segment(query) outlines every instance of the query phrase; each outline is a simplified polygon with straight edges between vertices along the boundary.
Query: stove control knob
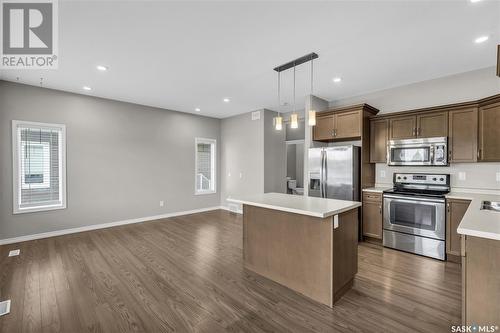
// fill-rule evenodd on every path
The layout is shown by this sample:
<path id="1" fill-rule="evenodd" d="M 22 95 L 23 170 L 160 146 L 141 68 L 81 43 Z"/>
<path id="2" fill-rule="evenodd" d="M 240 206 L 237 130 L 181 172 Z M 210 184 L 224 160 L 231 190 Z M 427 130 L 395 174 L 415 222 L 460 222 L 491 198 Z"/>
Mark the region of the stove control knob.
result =
<path id="1" fill-rule="evenodd" d="M 444 181 L 444 178 L 440 178 L 440 181 Z"/>
<path id="2" fill-rule="evenodd" d="M 433 178 L 433 181 L 437 181 L 437 178 Z"/>
<path id="3" fill-rule="evenodd" d="M 408 178 L 405 176 L 402 178 L 405 180 Z"/>
<path id="4" fill-rule="evenodd" d="M 399 180 L 402 178 L 399 176 L 396 178 Z"/>

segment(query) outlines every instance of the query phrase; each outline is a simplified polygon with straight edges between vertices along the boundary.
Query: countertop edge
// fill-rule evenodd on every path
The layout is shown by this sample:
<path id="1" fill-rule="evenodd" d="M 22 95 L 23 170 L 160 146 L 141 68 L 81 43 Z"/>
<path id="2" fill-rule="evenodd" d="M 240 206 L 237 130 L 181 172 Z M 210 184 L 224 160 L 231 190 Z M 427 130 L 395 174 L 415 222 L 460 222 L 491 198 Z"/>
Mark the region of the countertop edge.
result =
<path id="1" fill-rule="evenodd" d="M 312 212 L 294 208 L 283 207 L 270 204 L 259 203 L 243 200 L 228 198 L 227 201 L 235 203 L 244 204 L 258 207 L 271 209 L 308 216 L 321 218 L 325 218 L 340 214 L 355 208 L 358 208 L 362 206 L 362 202 L 356 202 L 347 207 L 340 209 L 335 210 L 324 214 Z"/>

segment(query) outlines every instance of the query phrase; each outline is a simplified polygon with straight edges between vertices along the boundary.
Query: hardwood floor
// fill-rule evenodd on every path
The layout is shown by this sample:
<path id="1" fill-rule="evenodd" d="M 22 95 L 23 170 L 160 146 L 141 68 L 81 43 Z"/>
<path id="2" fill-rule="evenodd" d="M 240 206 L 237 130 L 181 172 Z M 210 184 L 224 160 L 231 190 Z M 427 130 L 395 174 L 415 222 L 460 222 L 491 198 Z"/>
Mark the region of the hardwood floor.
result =
<path id="1" fill-rule="evenodd" d="M 224 332 L 354 332 L 449 332 L 451 325 L 460 324 L 461 302 L 460 265 L 453 263 L 445 263 L 364 243 L 359 245 L 359 269 L 353 288 L 331 309 L 242 268 L 242 217 L 223 211 L 214 211 L 204 213 L 9 245 L 0 247 L 0 299 L 12 299 L 11 313 L 0 318 L 0 332 Z M 19 257 L 7 257 L 8 251 L 17 248 L 22 249 Z"/>

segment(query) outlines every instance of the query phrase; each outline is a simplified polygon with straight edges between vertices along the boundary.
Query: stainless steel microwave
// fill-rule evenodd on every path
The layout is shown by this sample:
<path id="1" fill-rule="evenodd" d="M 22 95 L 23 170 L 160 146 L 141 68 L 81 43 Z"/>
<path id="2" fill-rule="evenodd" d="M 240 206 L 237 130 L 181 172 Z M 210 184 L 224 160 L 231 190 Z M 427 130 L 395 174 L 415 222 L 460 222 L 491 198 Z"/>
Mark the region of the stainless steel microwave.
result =
<path id="1" fill-rule="evenodd" d="M 409 139 L 399 140 L 391 140 L 388 142 L 387 157 L 388 165 L 397 166 L 448 166 L 447 137 L 434 137 L 432 138 Z"/>

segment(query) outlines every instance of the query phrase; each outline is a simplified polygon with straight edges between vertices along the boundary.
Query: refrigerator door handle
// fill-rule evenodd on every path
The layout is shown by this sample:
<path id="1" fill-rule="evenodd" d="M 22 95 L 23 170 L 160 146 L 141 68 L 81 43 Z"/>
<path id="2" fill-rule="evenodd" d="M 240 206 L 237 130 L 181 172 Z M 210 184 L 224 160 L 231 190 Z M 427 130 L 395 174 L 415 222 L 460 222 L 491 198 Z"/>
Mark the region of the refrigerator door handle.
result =
<path id="1" fill-rule="evenodd" d="M 324 170 L 323 168 L 324 152 L 325 151 L 321 150 L 320 157 L 320 175 L 319 179 L 320 185 L 319 183 L 320 193 L 320 197 L 324 197 L 323 192 L 323 176 Z"/>
<path id="2" fill-rule="evenodd" d="M 322 177 L 321 184 L 322 182 L 323 192 L 322 197 L 325 198 L 327 198 L 327 155 L 327 151 L 325 150 L 323 150 L 322 161 L 322 166 L 321 164 L 322 170 Z"/>

